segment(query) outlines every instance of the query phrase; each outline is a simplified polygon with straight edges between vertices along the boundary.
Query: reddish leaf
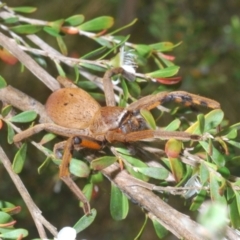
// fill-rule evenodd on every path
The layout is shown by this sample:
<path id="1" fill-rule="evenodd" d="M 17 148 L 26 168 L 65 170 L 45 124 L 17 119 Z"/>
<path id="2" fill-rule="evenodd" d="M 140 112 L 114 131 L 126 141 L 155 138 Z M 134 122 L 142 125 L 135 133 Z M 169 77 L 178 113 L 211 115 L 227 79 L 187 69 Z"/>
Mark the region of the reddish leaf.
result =
<path id="1" fill-rule="evenodd" d="M 10 65 L 13 65 L 17 63 L 18 61 L 18 59 L 16 58 L 9 52 L 5 49 L 0 49 L 0 56 L 1 60 Z"/>
<path id="2" fill-rule="evenodd" d="M 169 139 L 166 144 L 165 147 L 165 151 L 168 157 L 171 158 L 177 158 L 179 155 L 181 151 L 182 146 L 182 142 L 174 139 Z"/>
<path id="3" fill-rule="evenodd" d="M 71 34 L 69 35 L 78 34 L 79 33 L 79 29 L 78 29 L 75 27 L 61 27 L 61 32 L 62 32 L 66 34 Z"/>
<path id="4" fill-rule="evenodd" d="M 14 220 L 12 221 L 7 223 L 1 224 L 0 225 L 1 228 L 11 227 L 15 226 L 13 225 L 16 224 L 16 220 Z"/>
<path id="5" fill-rule="evenodd" d="M 21 206 L 14 206 L 16 207 L 6 208 L 2 209 L 5 210 L 3 211 L 11 215 L 15 214 L 19 214 L 17 213 L 21 212 Z"/>
<path id="6" fill-rule="evenodd" d="M 175 56 L 163 54 L 164 53 L 159 53 L 159 56 L 165 59 L 170 61 L 174 61 L 175 60 Z"/>
<path id="7" fill-rule="evenodd" d="M 182 77 L 174 77 L 170 78 L 155 78 L 155 80 L 165 85 L 171 85 L 179 83 L 182 79 Z"/>
<path id="8" fill-rule="evenodd" d="M 2 130 L 3 122 L 0 118 L 0 130 L 1 128 Z"/>

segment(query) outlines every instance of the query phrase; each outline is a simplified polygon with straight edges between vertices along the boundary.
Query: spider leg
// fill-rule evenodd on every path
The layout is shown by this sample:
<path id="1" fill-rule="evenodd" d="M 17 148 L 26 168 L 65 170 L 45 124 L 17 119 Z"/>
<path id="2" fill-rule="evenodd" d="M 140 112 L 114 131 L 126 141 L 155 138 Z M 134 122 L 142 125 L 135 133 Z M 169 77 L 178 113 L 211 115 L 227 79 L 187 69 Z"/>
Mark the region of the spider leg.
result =
<path id="1" fill-rule="evenodd" d="M 65 143 L 63 155 L 61 163 L 59 172 L 59 176 L 60 178 L 65 177 L 70 175 L 69 169 L 69 165 L 71 160 L 74 148 L 74 141 L 73 137 L 70 137 Z"/>
<path id="2" fill-rule="evenodd" d="M 122 74 L 124 71 L 123 69 L 119 67 L 120 68 L 115 68 L 107 70 L 104 75 L 103 78 L 103 84 L 104 92 L 106 100 L 106 106 L 116 106 L 116 104 L 114 94 L 113 84 L 111 78 L 114 75 L 118 74 Z"/>
<path id="3" fill-rule="evenodd" d="M 46 123 L 44 124 L 39 124 L 25 130 L 15 135 L 13 139 L 14 142 L 19 142 L 35 134 L 41 132 L 39 131 L 45 130 L 49 132 L 51 132 L 58 135 L 67 137 L 74 136 L 81 136 L 85 137 L 89 136 L 89 131 L 86 129 L 73 129 L 62 127 L 58 125 L 51 123 Z"/>
<path id="4" fill-rule="evenodd" d="M 142 98 L 137 101 L 130 104 L 127 108 L 127 110 L 131 111 L 143 109 L 151 110 L 157 106 L 167 102 L 174 101 L 178 103 L 181 103 L 188 106 L 194 105 L 198 105 L 214 109 L 216 109 L 220 108 L 220 104 L 218 102 L 208 98 L 193 94 L 183 91 L 176 91 L 172 92 L 161 92 L 154 95 L 150 95 Z"/>
<path id="5" fill-rule="evenodd" d="M 191 134 L 186 132 L 170 131 L 156 130 L 141 130 L 143 131 L 139 131 L 131 132 L 126 134 L 118 132 L 110 131 L 105 135 L 107 141 L 110 142 L 118 141 L 119 142 L 133 142 L 148 139 L 154 139 L 158 138 L 164 140 L 174 138 L 178 140 L 190 140 L 197 141 L 201 140 L 201 136 L 195 134 Z"/>
<path id="6" fill-rule="evenodd" d="M 72 153 L 74 149 L 74 137 L 70 137 L 66 142 L 64 149 L 64 152 L 59 172 L 59 176 L 62 180 L 69 188 L 82 203 L 83 201 L 83 209 L 85 214 L 88 215 L 90 214 L 90 205 L 86 197 L 83 193 L 78 187 L 75 182 L 74 182 L 70 176 L 69 167 L 70 161 L 72 157 Z"/>

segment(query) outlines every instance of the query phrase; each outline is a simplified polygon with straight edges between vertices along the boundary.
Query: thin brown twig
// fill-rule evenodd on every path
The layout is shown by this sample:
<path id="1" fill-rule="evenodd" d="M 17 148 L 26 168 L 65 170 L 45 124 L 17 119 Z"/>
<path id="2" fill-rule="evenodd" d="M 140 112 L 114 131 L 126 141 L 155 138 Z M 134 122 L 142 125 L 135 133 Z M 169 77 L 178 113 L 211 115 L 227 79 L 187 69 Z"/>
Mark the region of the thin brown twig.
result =
<path id="1" fill-rule="evenodd" d="M 22 50 L 21 49 L 14 40 L 8 37 L 1 33 L 0 34 L 0 45 L 6 49 L 10 52 L 23 64 L 40 80 L 49 88 L 53 91 L 59 89 L 60 87 L 59 83 L 47 72 L 41 67 L 27 54 Z"/>
<path id="2" fill-rule="evenodd" d="M 10 176 L 17 189 L 29 210 L 30 214 L 31 214 L 34 221 L 40 237 L 43 239 L 48 237 L 47 236 L 44 227 L 45 227 L 55 236 L 57 235 L 57 231 L 55 227 L 48 222 L 42 215 L 41 211 L 36 205 L 32 199 L 21 179 L 12 169 L 11 163 L 1 146 L 0 147 L 0 159 L 5 168 Z"/>

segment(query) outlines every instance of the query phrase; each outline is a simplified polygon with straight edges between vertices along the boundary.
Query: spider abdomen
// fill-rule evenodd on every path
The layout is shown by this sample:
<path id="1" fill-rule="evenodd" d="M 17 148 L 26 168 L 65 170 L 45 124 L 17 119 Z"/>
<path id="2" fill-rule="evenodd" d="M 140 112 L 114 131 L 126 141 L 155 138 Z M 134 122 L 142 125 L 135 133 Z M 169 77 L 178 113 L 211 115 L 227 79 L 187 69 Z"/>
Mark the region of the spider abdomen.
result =
<path id="1" fill-rule="evenodd" d="M 45 105 L 47 113 L 54 123 L 61 126 L 69 128 L 75 128 L 79 129 L 88 127 L 88 126 L 96 112 L 100 109 L 100 105 L 85 91 L 79 88 L 62 88 L 52 93 L 47 100 L 46 105 Z"/>

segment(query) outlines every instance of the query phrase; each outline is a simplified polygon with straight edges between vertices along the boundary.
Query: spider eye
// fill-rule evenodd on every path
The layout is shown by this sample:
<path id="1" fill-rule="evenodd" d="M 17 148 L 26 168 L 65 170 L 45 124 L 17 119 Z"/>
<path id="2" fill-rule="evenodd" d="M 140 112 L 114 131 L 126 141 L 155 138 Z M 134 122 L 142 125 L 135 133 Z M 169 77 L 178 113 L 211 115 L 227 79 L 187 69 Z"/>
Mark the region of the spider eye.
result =
<path id="1" fill-rule="evenodd" d="M 74 145 L 78 145 L 81 144 L 82 140 L 80 137 L 74 137 L 73 141 L 74 143 Z"/>

